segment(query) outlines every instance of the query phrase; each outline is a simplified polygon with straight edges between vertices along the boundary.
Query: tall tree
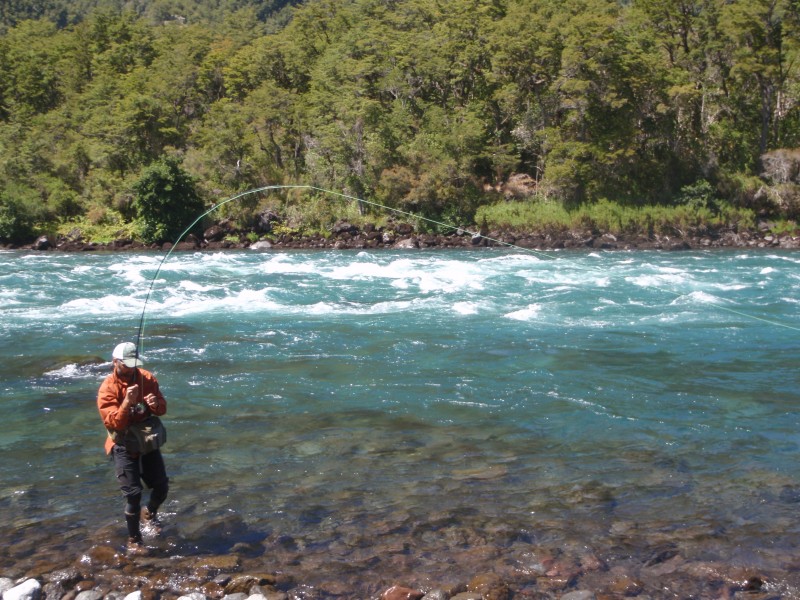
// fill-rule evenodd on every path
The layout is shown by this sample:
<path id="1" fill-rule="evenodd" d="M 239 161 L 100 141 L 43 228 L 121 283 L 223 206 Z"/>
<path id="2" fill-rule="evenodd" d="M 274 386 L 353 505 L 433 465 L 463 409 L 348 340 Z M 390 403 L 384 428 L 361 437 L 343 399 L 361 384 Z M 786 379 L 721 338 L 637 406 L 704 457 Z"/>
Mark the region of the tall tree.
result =
<path id="1" fill-rule="evenodd" d="M 722 126 L 729 132 L 736 132 L 744 138 L 755 140 L 748 148 L 750 153 L 729 154 L 730 158 L 738 161 L 730 166 L 736 168 L 747 168 L 752 165 L 758 165 L 759 157 L 770 149 L 797 141 L 796 135 L 784 138 L 781 122 L 785 115 L 787 102 L 792 103 L 791 81 L 796 80 L 798 75 L 797 46 L 800 35 L 796 17 L 797 7 L 791 0 L 739 0 L 721 5 L 718 28 L 713 31 L 721 51 L 717 53 L 719 70 L 727 76 L 723 82 L 725 117 Z"/>

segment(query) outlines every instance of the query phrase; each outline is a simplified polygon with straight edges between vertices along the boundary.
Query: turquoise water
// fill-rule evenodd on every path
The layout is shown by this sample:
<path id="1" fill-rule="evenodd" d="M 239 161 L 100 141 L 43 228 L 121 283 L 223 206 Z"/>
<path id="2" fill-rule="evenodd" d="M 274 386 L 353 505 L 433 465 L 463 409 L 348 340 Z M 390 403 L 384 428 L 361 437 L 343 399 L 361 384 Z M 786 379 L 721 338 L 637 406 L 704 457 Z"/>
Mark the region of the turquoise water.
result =
<path id="1" fill-rule="evenodd" d="M 288 539 L 300 557 L 287 570 L 311 579 L 330 577 L 359 550 L 406 536 L 405 567 L 433 579 L 454 570 L 453 548 L 498 545 L 490 560 L 525 566 L 520 542 L 589 548 L 606 558 L 648 556 L 658 544 L 679 547 L 683 556 L 772 569 L 787 587 L 795 586 L 800 492 L 800 393 L 797 368 L 800 355 L 800 254 L 778 251 L 554 253 L 499 251 L 177 253 L 164 263 L 148 300 L 141 352 L 157 375 L 169 404 L 166 460 L 173 488 L 164 513 L 172 551 L 182 554 L 224 552 L 241 544 Z M 5 410 L 0 436 L 0 539 L 69 532 L 64 539 L 14 547 L 0 554 L 0 570 L 38 551 L 72 552 L 103 539 L 122 543 L 122 502 L 102 449 L 104 433 L 95 405 L 96 388 L 110 368 L 110 350 L 120 341 L 135 340 L 145 297 L 163 255 L 152 253 L 80 254 L 0 252 L 0 389 Z M 458 562 L 475 571 L 483 556 L 460 553 Z"/>

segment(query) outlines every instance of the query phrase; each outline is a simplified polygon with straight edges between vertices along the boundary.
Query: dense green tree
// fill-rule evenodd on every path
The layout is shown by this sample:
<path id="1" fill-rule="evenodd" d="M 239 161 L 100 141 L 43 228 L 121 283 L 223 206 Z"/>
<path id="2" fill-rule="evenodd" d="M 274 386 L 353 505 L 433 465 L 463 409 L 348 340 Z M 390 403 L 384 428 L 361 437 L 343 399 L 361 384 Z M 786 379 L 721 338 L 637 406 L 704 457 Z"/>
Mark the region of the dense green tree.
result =
<path id="1" fill-rule="evenodd" d="M 667 117 L 669 129 L 663 140 L 671 149 L 673 167 L 664 173 L 672 183 L 673 192 L 684 184 L 706 176 L 714 164 L 713 151 L 707 145 L 708 131 L 715 118 L 715 99 L 719 93 L 718 81 L 709 52 L 710 26 L 718 21 L 718 8 L 713 0 L 636 0 L 630 16 L 644 36 L 649 37 L 660 60 L 658 65 L 664 76 L 664 100 L 657 111 Z"/>
<path id="2" fill-rule="evenodd" d="M 457 223 L 468 221 L 480 203 L 492 202 L 512 174 L 530 174 L 538 195 L 570 204 L 591 203 L 605 197 L 632 205 L 688 202 L 681 190 L 710 185 L 718 195 L 747 200 L 741 186 L 756 188 L 763 152 L 800 145 L 800 16 L 795 0 L 452 0 L 446 3 L 429 0 L 226 0 L 212 3 L 181 0 L 49 0 L 34 7 L 11 1 L 0 6 L 0 173 L 6 224 L 18 219 L 21 232 L 71 217 L 130 226 L 134 189 L 166 156 L 184 156 L 180 172 L 196 178 L 196 194 L 210 200 L 269 183 L 310 183 Z"/>
<path id="3" fill-rule="evenodd" d="M 259 27 L 257 24 L 280 28 L 287 18 L 286 11 L 301 0 L 216 0 L 212 2 L 191 0 L 39 0 L 35 3 L 28 0 L 4 0 L 0 4 L 0 33 L 26 20 L 47 20 L 61 28 L 80 23 L 89 15 L 100 10 L 122 11 L 127 9 L 152 24 L 171 23 L 210 23 L 227 26 L 230 18 L 237 30 Z M 252 23 L 248 26 L 240 17 L 245 15 Z"/>
<path id="4" fill-rule="evenodd" d="M 0 39 L 0 98 L 2 102 L 0 117 L 21 119 L 56 108 L 63 99 L 57 66 L 60 48 L 52 39 L 56 33 L 56 27 L 47 21 L 25 21 Z"/>
<path id="5" fill-rule="evenodd" d="M 743 121 L 749 123 L 757 134 L 757 146 L 753 145 L 754 158 L 758 158 L 768 150 L 782 146 L 781 131 L 777 117 L 779 106 L 787 94 L 787 85 L 793 70 L 798 69 L 789 56 L 800 35 L 800 31 L 791 17 L 791 12 L 794 8 L 791 0 L 752 0 L 725 4 L 721 10 L 719 34 L 729 46 L 727 54 L 731 87 L 728 106 L 732 117 L 738 120 L 740 128 Z"/>
<path id="6" fill-rule="evenodd" d="M 0 241 L 8 243 L 21 243 L 29 241 L 36 233 L 36 226 L 49 217 L 41 201 L 39 193 L 31 187 L 10 182 L 5 182 L 0 188 Z"/>
<path id="7" fill-rule="evenodd" d="M 166 156 L 147 167 L 132 188 L 135 194 L 134 207 L 142 224 L 141 235 L 146 242 L 157 242 L 174 241 L 202 214 L 204 207 L 202 200 L 198 196 L 194 179 L 182 168 L 179 160 L 171 156 Z"/>

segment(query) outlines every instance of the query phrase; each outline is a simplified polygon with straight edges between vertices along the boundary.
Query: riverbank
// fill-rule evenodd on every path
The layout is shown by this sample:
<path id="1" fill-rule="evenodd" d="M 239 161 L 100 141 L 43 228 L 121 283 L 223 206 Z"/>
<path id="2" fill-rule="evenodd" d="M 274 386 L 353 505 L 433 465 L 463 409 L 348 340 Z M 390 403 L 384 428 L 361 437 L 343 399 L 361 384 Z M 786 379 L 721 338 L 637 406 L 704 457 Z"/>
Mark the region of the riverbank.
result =
<path id="1" fill-rule="evenodd" d="M 441 532 L 446 535 L 455 532 L 469 540 L 426 560 L 440 563 L 438 573 L 419 568 L 424 548 L 399 533 L 381 532 L 379 523 L 375 532 L 383 534 L 371 544 L 351 540 L 326 548 L 300 547 L 299 540 L 283 535 L 273 535 L 257 543 L 237 543 L 230 552 L 219 555 L 188 556 L 177 554 L 174 539 L 148 540 L 151 557 L 126 557 L 121 545 L 104 541 L 85 547 L 43 552 L 41 546 L 12 566 L 5 564 L 0 572 L 0 589 L 4 600 L 321 600 L 333 599 L 428 600 L 608 600 L 626 598 L 650 599 L 679 597 L 748 600 L 784 600 L 796 598 L 796 589 L 789 582 L 791 566 L 799 563 L 800 556 L 784 556 L 781 570 L 771 570 L 689 558 L 693 545 L 702 545 L 699 540 L 671 539 L 654 530 L 631 536 L 622 523 L 611 533 L 607 548 L 595 549 L 580 545 L 537 544 L 519 538 L 519 532 L 495 531 L 496 539 L 488 539 L 485 533 L 451 525 Z M 624 548 L 643 547 L 644 541 L 651 545 L 647 555 L 627 555 Z M 30 545 L 30 540 L 16 540 L 10 546 Z"/>
<path id="2" fill-rule="evenodd" d="M 339 222 L 328 235 L 305 236 L 293 234 L 283 234 L 254 241 L 243 235 L 234 236 L 223 227 L 216 225 L 206 230 L 202 238 L 190 234 L 178 244 L 176 250 L 215 250 L 251 248 L 260 250 L 305 249 L 384 249 L 517 247 L 539 251 L 588 248 L 603 250 L 682 250 L 720 248 L 771 248 L 800 249 L 800 235 L 775 235 L 766 229 L 756 231 L 708 230 L 700 234 L 686 234 L 676 231 L 674 236 L 657 235 L 647 236 L 639 234 L 619 235 L 587 231 L 537 232 L 494 232 L 472 233 L 458 229 L 448 234 L 417 233 L 410 224 L 402 223 L 380 228 L 368 225 L 360 229 L 351 223 Z M 136 251 L 148 249 L 166 251 L 172 248 L 172 243 L 146 245 L 136 240 L 124 238 L 108 242 L 85 241 L 79 232 L 54 239 L 43 235 L 30 245 L 6 246 L 7 249 L 29 249 L 40 251 L 84 252 L 89 251 Z"/>

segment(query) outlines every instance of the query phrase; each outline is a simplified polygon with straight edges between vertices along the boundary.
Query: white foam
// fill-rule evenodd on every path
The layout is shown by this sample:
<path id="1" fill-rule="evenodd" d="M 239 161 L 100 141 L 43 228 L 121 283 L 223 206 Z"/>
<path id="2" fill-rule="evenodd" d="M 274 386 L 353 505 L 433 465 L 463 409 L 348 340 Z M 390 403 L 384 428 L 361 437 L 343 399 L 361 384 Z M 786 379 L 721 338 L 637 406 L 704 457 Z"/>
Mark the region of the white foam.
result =
<path id="1" fill-rule="evenodd" d="M 529 321 L 537 319 L 541 313 L 542 307 L 540 304 L 529 304 L 526 308 L 511 312 L 504 315 L 505 319 L 506 318 L 522 321 Z"/>
<path id="2" fill-rule="evenodd" d="M 642 275 L 625 277 L 626 280 L 636 286 L 649 288 L 652 287 L 661 287 L 668 284 L 672 285 L 677 284 L 684 284 L 688 281 L 686 277 L 675 274 L 646 274 Z"/>
<path id="3" fill-rule="evenodd" d="M 669 304 L 674 305 L 697 304 L 720 304 L 723 302 L 718 298 L 705 292 L 699 291 L 695 291 L 676 298 Z"/>
<path id="4" fill-rule="evenodd" d="M 44 316 L 54 318 L 87 315 L 105 315 L 112 318 L 133 314 L 141 311 L 143 306 L 143 299 L 139 299 L 132 295 L 122 295 L 112 294 L 95 298 L 81 298 L 69 301 L 54 309 L 43 309 L 39 311 L 31 311 L 28 316 L 36 318 Z"/>
<path id="5" fill-rule="evenodd" d="M 457 302 L 453 304 L 453 312 L 463 315 L 468 315 L 477 314 L 479 310 L 479 304 L 472 302 Z"/>
<path id="6" fill-rule="evenodd" d="M 245 313 L 274 312 L 281 309 L 281 305 L 269 298 L 267 289 L 246 289 L 224 297 L 216 298 L 204 296 L 195 296 L 177 295 L 151 309 L 152 313 L 162 311 L 170 315 L 192 315 L 210 313 Z"/>
<path id="7" fill-rule="evenodd" d="M 215 286 L 206 285 L 202 285 L 191 280 L 184 280 L 179 283 L 178 286 L 179 289 L 188 291 L 197 292 L 205 292 L 210 291 L 216 289 L 220 289 Z"/>
<path id="8" fill-rule="evenodd" d="M 612 281 L 607 271 L 601 272 L 595 268 L 590 270 L 570 268 L 562 270 L 555 265 L 548 265 L 547 269 L 528 270 L 516 270 L 513 275 L 525 279 L 527 283 L 534 285 L 559 286 L 565 286 L 564 289 L 606 287 L 612 285 Z"/>
<path id="9" fill-rule="evenodd" d="M 7 308 L 11 305 L 19 305 L 24 303 L 19 299 L 22 294 L 15 290 L 0 288 L 0 304 L 3 308 Z"/>
<path id="10" fill-rule="evenodd" d="M 458 261 L 397 259 L 385 265 L 374 262 L 357 262 L 323 271 L 322 275 L 338 281 L 388 280 L 392 286 L 398 289 L 411 289 L 416 288 L 425 293 L 444 292 L 455 292 L 466 289 L 483 289 L 485 276 L 477 265 Z"/>
<path id="11" fill-rule="evenodd" d="M 496 265 L 512 267 L 517 268 L 521 265 L 529 265 L 533 266 L 549 261 L 545 261 L 538 257 L 532 254 L 510 254 L 495 257 L 480 259 L 477 262 L 481 264 L 493 266 Z"/>
<path id="12" fill-rule="evenodd" d="M 320 266 L 316 261 L 298 262 L 293 260 L 287 255 L 279 254 L 274 256 L 270 256 L 270 259 L 258 265 L 257 268 L 258 272 L 266 274 L 311 274 L 320 271 Z"/>
<path id="13" fill-rule="evenodd" d="M 95 378 L 95 367 L 88 365 L 69 364 L 60 368 L 45 372 L 44 376 L 48 377 L 66 379 L 76 379 Z"/>
<path id="14" fill-rule="evenodd" d="M 715 289 L 726 291 L 737 291 L 747 289 L 750 287 L 740 283 L 718 283 L 711 286 Z"/>
<path id="15" fill-rule="evenodd" d="M 414 300 L 407 300 L 405 301 L 394 301 L 380 302 L 373 305 L 365 304 L 319 302 L 313 305 L 284 307 L 284 311 L 296 314 L 325 315 L 372 315 L 389 314 L 403 312 L 421 304 L 421 302 Z"/>
<path id="16" fill-rule="evenodd" d="M 108 266 L 108 270 L 114 273 L 119 277 L 131 283 L 144 283 L 149 285 L 152 275 L 145 276 L 144 271 L 156 270 L 161 262 L 161 259 L 151 256 L 140 255 L 132 257 L 127 260 L 112 264 Z"/>

